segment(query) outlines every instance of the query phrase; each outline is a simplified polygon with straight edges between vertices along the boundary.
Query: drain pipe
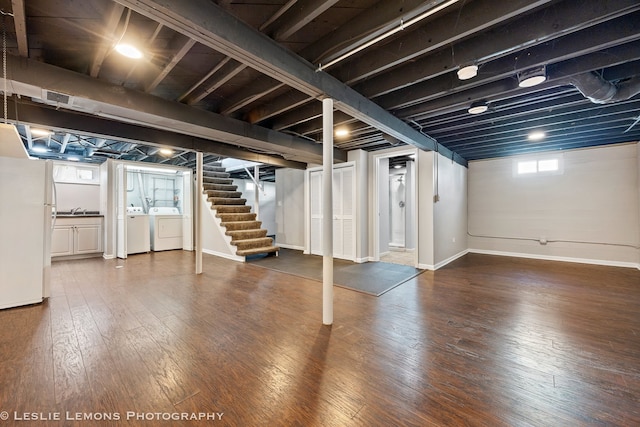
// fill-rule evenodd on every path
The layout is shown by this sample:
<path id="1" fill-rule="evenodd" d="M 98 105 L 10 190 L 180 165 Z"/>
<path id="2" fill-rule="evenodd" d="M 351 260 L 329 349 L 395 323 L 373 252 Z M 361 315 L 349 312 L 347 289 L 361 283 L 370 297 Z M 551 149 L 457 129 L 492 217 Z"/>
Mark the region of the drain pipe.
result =
<path id="1" fill-rule="evenodd" d="M 604 104 L 617 102 L 627 100 L 640 93 L 640 78 L 633 78 L 629 80 L 615 84 L 604 79 L 598 74 L 594 72 L 589 72 L 568 77 L 566 81 L 574 86 L 587 98 L 593 103 Z"/>

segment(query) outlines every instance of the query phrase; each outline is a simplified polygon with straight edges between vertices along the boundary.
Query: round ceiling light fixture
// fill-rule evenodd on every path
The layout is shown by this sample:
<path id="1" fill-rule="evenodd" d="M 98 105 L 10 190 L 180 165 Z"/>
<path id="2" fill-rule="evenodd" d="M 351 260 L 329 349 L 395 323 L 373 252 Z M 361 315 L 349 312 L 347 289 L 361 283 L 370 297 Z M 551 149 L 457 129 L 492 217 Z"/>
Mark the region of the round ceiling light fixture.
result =
<path id="1" fill-rule="evenodd" d="M 523 72 L 518 74 L 519 87 L 524 88 L 535 86 L 540 84 L 546 81 L 547 79 L 545 67 L 539 67 L 534 69 Z"/>
<path id="2" fill-rule="evenodd" d="M 472 103 L 470 107 L 468 109 L 468 113 L 473 114 L 480 114 L 486 112 L 488 109 L 488 105 L 486 101 L 475 101 L 477 102 Z"/>
<path id="3" fill-rule="evenodd" d="M 345 137 L 349 135 L 349 130 L 345 128 L 339 128 L 335 130 L 334 135 L 337 137 Z"/>
<path id="4" fill-rule="evenodd" d="M 478 66 L 476 65 L 469 65 L 461 68 L 457 71 L 457 75 L 460 80 L 467 80 L 476 77 L 478 73 Z"/>
<path id="5" fill-rule="evenodd" d="M 128 43 L 120 43 L 115 46 L 115 50 L 122 55 L 134 59 L 139 59 L 143 57 L 143 55 L 141 51 L 133 45 Z"/>
<path id="6" fill-rule="evenodd" d="M 543 131 L 533 131 L 529 133 L 527 138 L 531 141 L 539 141 L 545 139 L 546 135 L 547 134 Z"/>
<path id="7" fill-rule="evenodd" d="M 171 155 L 175 152 L 171 149 L 167 148 L 161 148 L 160 151 L 161 154 L 164 155 L 169 156 L 167 155 Z"/>

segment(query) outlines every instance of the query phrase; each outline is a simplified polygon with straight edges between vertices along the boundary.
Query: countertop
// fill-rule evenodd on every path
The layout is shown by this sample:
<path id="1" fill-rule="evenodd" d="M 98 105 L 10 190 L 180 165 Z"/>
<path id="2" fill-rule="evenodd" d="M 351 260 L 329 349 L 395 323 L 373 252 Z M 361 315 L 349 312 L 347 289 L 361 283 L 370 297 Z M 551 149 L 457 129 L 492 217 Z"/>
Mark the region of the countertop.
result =
<path id="1" fill-rule="evenodd" d="M 57 218 L 77 218 L 98 217 L 104 217 L 104 215 L 97 213 L 92 212 L 88 213 L 80 213 L 72 214 L 68 212 L 58 212 L 56 215 Z"/>

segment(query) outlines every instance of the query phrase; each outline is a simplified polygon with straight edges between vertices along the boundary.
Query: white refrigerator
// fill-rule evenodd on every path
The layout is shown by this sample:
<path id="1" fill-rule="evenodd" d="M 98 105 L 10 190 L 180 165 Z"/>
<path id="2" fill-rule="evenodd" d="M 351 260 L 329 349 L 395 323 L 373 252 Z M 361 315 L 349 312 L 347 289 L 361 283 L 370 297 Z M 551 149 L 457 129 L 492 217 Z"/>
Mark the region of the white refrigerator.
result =
<path id="1" fill-rule="evenodd" d="M 0 309 L 38 303 L 50 295 L 51 237 L 54 190 L 53 186 L 51 161 L 5 157 L 0 157 Z"/>

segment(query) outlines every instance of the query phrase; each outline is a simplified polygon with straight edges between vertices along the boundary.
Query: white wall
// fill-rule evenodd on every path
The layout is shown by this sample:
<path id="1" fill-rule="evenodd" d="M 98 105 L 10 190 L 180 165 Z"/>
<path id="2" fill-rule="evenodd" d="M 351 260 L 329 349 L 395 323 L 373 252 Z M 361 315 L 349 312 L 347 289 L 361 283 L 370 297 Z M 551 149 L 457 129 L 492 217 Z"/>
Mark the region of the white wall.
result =
<path id="1" fill-rule="evenodd" d="M 588 262 L 616 265 L 637 265 L 640 230 L 640 207 L 638 144 L 624 144 L 612 146 L 568 151 L 563 153 L 564 171 L 560 174 L 519 176 L 513 172 L 513 158 L 469 162 L 469 234 L 469 246 L 472 251 L 500 253 L 510 255 L 518 254 L 542 258 Z M 547 238 L 548 244 L 540 244 L 539 238 Z"/>
<path id="2" fill-rule="evenodd" d="M 433 198 L 434 192 L 434 173 L 433 152 L 426 152 L 419 149 L 416 159 L 416 170 L 418 178 L 416 183 L 418 196 L 417 202 L 418 212 L 418 237 L 416 246 L 418 264 L 419 268 L 435 269 L 433 226 L 434 216 Z"/>
<path id="3" fill-rule="evenodd" d="M 285 169 L 276 169 L 276 205 L 275 210 L 276 232 L 276 243 L 282 247 L 303 250 L 305 242 L 305 193 L 304 189 L 305 175 L 305 170 Z"/>
<path id="4" fill-rule="evenodd" d="M 439 201 L 434 204 L 434 265 L 436 269 L 454 259 L 467 253 L 467 168 L 451 161 L 438 154 L 436 169 L 438 178 L 438 191 Z"/>
<path id="5" fill-rule="evenodd" d="M 406 164 L 406 174 L 405 178 L 406 186 L 406 193 L 405 210 L 406 218 L 405 223 L 406 227 L 405 240 L 405 248 L 412 251 L 416 246 L 416 230 L 415 201 L 413 195 L 414 195 L 415 177 L 415 162 L 411 161 Z"/>
<path id="6" fill-rule="evenodd" d="M 363 150 L 353 150 L 348 153 L 348 162 L 355 162 L 356 178 L 356 214 L 355 218 L 356 226 L 356 262 L 364 262 L 368 259 L 369 255 L 368 249 L 369 243 L 368 229 L 369 225 L 368 216 L 369 182 L 368 177 L 369 170 L 368 153 Z"/>
<path id="7" fill-rule="evenodd" d="M 261 181 L 262 191 L 259 191 L 259 215 L 258 219 L 263 222 L 261 228 L 267 229 L 270 236 L 276 235 L 277 228 L 276 219 L 276 183 Z M 252 180 L 233 179 L 233 183 L 238 186 L 237 191 L 242 192 L 242 197 L 247 200 L 246 204 L 252 207 L 252 212 L 256 212 L 255 206 L 255 186 Z"/>
<path id="8" fill-rule="evenodd" d="M 225 230 L 221 225 L 221 219 L 215 217 L 215 212 L 211 208 L 212 203 L 207 200 L 207 195 L 199 192 L 197 196 L 202 198 L 200 213 L 202 221 L 202 226 L 201 230 L 202 236 L 202 248 L 203 252 L 209 254 L 237 261 L 244 261 L 244 257 L 235 255 L 236 247 L 231 245 L 231 237 L 225 234 Z"/>
<path id="9" fill-rule="evenodd" d="M 103 242 L 104 258 L 111 259 L 116 257 L 116 249 L 115 245 L 116 239 L 116 211 L 115 188 L 115 173 L 114 162 L 111 158 L 100 165 L 100 211 L 104 216 L 103 226 L 104 228 Z"/>
<path id="10" fill-rule="evenodd" d="M 97 184 L 56 183 L 57 199 L 57 211 L 69 211 L 79 207 L 83 210 L 94 211 L 100 211 L 101 206 L 100 201 L 100 185 Z"/>
<path id="11" fill-rule="evenodd" d="M 379 220 L 378 240 L 379 248 L 379 254 L 383 255 L 389 252 L 390 233 L 391 233 L 390 227 L 389 184 L 389 158 L 380 159 L 378 171 L 378 182 L 377 186 L 378 190 L 378 201 L 377 212 Z"/>

